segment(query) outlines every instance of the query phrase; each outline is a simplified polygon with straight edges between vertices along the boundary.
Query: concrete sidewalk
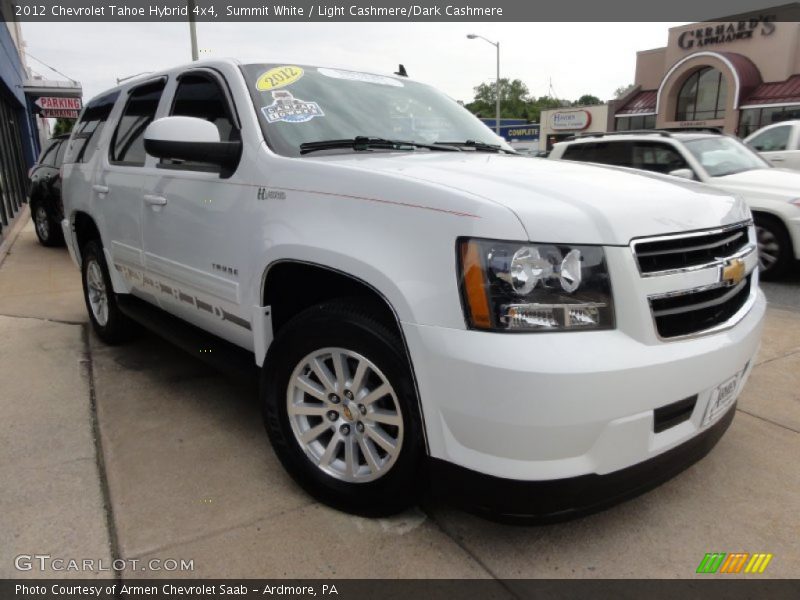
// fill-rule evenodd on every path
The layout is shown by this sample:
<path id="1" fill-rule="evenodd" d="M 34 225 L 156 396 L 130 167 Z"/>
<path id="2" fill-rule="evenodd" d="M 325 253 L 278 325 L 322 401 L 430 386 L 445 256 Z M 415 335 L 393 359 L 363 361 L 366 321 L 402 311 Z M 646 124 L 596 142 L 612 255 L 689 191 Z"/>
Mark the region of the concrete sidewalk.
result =
<path id="1" fill-rule="evenodd" d="M 2 447 L 0 454 L 0 528 L 6 541 L 0 548 L 0 578 L 31 577 L 113 577 L 111 531 L 106 508 L 105 475 L 96 446 L 97 431 L 88 346 L 89 334 L 82 305 L 79 276 L 64 250 L 40 247 L 27 214 L 20 214 L 20 233 L 10 249 L 4 247 L 0 262 L 0 366 L 0 443 Z M 16 556 L 48 553 L 53 558 L 93 559 L 96 566 L 87 573 L 69 571 L 42 573 L 35 570 L 21 571 L 15 568 Z"/>
<path id="2" fill-rule="evenodd" d="M 3 458 L 0 526 L 16 535 L 0 557 L 4 576 L 9 576 L 9 557 L 24 552 L 58 552 L 80 556 L 102 552 L 128 559 L 193 560 L 192 572 L 125 571 L 122 576 L 263 577 L 447 577 L 464 578 L 593 577 L 692 577 L 706 551 L 774 553 L 765 577 L 796 577 L 800 571 L 800 471 L 795 464 L 800 451 L 800 313 L 770 308 L 762 350 L 731 429 L 707 458 L 658 489 L 600 514 L 563 524 L 540 527 L 504 527 L 434 503 L 389 519 L 369 520 L 342 514 L 314 502 L 287 477 L 268 445 L 252 388 L 225 378 L 161 340 L 146 334 L 127 346 L 107 347 L 89 334 L 87 347 L 82 337 L 83 325 L 56 323 L 44 319 L 86 322 L 78 273 L 63 250 L 40 248 L 28 227 L 0 269 L 0 313 L 36 318 L 0 320 L 5 341 L 0 368 L 11 375 L 10 386 L 3 379 L 4 439 L 11 443 Z M 92 442 L 91 390 L 95 393 L 101 469 L 98 473 Z M 48 497 L 65 499 L 49 504 L 40 492 L 48 484 Z M 81 498 L 72 500 L 74 481 L 80 481 Z M 103 490 L 107 486 L 110 505 L 104 511 Z M 70 469 L 86 468 L 78 480 Z"/>

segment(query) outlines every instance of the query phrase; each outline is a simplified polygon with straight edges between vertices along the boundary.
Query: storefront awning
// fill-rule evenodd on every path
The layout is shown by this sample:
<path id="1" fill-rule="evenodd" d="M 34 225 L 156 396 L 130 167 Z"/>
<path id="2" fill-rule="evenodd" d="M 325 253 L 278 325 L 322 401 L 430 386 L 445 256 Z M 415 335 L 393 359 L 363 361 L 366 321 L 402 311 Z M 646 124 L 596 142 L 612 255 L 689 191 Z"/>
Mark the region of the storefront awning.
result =
<path id="1" fill-rule="evenodd" d="M 656 114 L 656 104 L 657 90 L 647 90 L 645 91 L 640 91 L 619 110 L 616 112 L 616 116 Z"/>
<path id="2" fill-rule="evenodd" d="M 800 104 L 800 75 L 794 75 L 785 81 L 779 82 L 762 83 L 755 88 L 749 95 L 742 104 L 742 107 L 768 105 L 795 104 Z"/>

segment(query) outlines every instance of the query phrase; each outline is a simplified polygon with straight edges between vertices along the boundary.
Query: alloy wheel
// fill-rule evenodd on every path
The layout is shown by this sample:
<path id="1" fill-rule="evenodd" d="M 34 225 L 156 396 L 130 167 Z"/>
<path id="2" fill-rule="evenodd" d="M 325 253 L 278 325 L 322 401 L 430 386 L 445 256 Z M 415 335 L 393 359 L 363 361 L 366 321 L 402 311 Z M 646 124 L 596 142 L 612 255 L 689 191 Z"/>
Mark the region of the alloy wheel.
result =
<path id="1" fill-rule="evenodd" d="M 759 262 L 759 266 L 762 271 L 766 271 L 772 268 L 778 262 L 780 255 L 780 247 L 778 239 L 771 230 L 760 226 L 756 226 Z"/>
<path id="2" fill-rule="evenodd" d="M 49 239 L 50 231 L 50 222 L 45 208 L 41 206 L 37 206 L 34 212 L 34 220 L 37 233 L 42 240 L 45 241 Z"/>
<path id="3" fill-rule="evenodd" d="M 87 267 L 87 294 L 92 313 L 95 319 L 100 326 L 105 326 L 108 322 L 109 313 L 108 294 L 100 263 L 93 257 Z"/>
<path id="4" fill-rule="evenodd" d="M 391 383 L 372 361 L 357 352 L 336 347 L 319 349 L 309 354 L 300 361 L 291 375 L 287 390 L 287 411 L 293 434 L 307 457 L 323 472 L 339 480 L 358 483 L 373 481 L 385 475 L 396 462 L 402 448 L 404 428 L 400 404 Z"/>

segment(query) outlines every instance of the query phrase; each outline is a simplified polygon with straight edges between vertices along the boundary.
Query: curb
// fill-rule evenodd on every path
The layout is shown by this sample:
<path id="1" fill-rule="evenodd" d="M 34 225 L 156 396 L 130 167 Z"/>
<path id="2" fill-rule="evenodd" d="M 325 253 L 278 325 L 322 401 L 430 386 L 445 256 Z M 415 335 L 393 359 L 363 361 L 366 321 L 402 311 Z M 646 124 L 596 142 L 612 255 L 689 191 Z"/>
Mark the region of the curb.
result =
<path id="1" fill-rule="evenodd" d="M 0 245 L 0 266 L 2 265 L 7 255 L 23 228 L 28 222 L 30 218 L 30 212 L 29 205 L 26 203 L 19 213 L 10 229 L 8 234 Z"/>

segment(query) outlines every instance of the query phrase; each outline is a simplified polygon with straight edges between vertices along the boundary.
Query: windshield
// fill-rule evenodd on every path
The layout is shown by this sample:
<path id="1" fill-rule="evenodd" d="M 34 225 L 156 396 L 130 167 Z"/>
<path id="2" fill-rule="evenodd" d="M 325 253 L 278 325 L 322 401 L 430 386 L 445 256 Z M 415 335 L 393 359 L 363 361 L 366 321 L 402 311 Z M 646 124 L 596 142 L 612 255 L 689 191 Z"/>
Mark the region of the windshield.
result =
<path id="1" fill-rule="evenodd" d="M 429 144 L 436 142 L 464 142 L 468 140 L 510 148 L 485 125 L 458 103 L 430 86 L 401 78 L 350 71 L 294 65 L 250 64 L 242 67 L 260 121 L 268 143 L 273 150 L 286 156 L 300 156 L 302 143 L 356 138 L 360 136 Z M 407 151 L 415 150 L 408 145 Z"/>
<path id="2" fill-rule="evenodd" d="M 717 177 L 729 175 L 755 169 L 770 168 L 769 164 L 742 143 L 729 137 L 722 136 L 695 139 L 685 142 L 685 146 L 700 163 L 711 177 Z"/>

